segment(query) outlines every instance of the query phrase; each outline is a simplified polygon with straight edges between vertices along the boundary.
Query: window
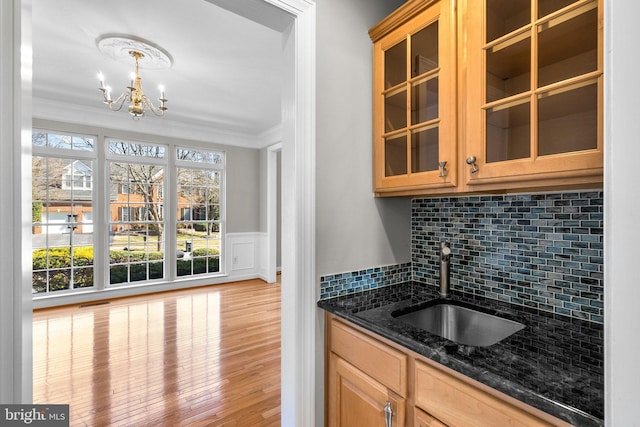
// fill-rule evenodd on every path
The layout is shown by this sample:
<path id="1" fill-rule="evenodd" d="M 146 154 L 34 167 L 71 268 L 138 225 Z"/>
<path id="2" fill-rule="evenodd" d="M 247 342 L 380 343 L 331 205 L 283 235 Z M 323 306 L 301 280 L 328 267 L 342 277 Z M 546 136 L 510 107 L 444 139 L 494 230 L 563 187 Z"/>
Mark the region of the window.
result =
<path id="1" fill-rule="evenodd" d="M 186 148 L 178 148 L 176 152 L 177 159 L 176 163 L 178 220 L 176 230 L 177 251 L 184 254 L 182 258 L 178 258 L 176 262 L 177 276 L 187 276 L 219 272 L 220 268 L 221 236 L 221 173 L 223 169 L 223 159 L 220 153 L 198 150 L 190 150 Z"/>
<path id="2" fill-rule="evenodd" d="M 89 289 L 102 290 L 109 287 L 165 282 L 176 278 L 220 273 L 223 221 L 222 185 L 224 174 L 224 153 L 165 144 L 132 141 L 34 129 L 32 140 L 33 210 L 33 294 L 44 295 Z M 104 147 L 104 156 L 98 153 L 96 147 Z M 102 220 L 94 222 L 94 218 L 106 218 L 106 223 Z M 164 215 L 171 211 L 171 221 Z M 94 258 L 96 246 L 100 255 Z"/>
<path id="3" fill-rule="evenodd" d="M 157 280 L 164 278 L 165 238 L 166 222 L 160 211 L 161 201 L 158 196 L 166 178 L 166 163 L 164 147 L 126 141 L 109 140 L 108 166 L 110 187 L 120 189 L 117 193 L 111 197 L 109 210 L 111 219 L 109 225 L 111 235 L 109 241 L 109 285 Z"/>
<path id="4" fill-rule="evenodd" d="M 87 136 L 51 134 L 37 130 L 33 132 L 32 183 L 32 265 L 33 273 L 32 294 L 43 294 L 89 288 L 94 288 L 94 259 L 93 214 L 94 198 L 91 175 L 94 163 L 93 157 L 96 137 Z"/>

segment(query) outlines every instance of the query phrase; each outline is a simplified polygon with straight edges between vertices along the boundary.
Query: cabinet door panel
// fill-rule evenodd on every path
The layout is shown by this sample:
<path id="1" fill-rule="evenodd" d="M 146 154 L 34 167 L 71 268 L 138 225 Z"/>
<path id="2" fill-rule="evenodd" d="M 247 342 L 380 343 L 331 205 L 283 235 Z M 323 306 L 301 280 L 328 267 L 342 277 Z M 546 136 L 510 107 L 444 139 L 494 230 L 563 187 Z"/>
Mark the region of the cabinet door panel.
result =
<path id="1" fill-rule="evenodd" d="M 403 399 L 395 395 L 385 387 L 331 352 L 330 359 L 330 388 L 329 425 L 336 427 L 350 427 L 355 426 L 386 427 L 386 421 L 385 406 L 389 403 L 393 412 L 392 427 L 403 427 L 405 423 L 405 403 Z"/>

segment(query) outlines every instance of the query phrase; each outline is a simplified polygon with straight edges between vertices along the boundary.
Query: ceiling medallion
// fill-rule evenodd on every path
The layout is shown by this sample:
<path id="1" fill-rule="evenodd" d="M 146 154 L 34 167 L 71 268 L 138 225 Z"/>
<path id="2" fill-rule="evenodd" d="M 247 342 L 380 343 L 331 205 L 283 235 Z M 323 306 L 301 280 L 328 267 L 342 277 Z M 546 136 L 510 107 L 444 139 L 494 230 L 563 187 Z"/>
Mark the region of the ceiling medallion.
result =
<path id="1" fill-rule="evenodd" d="M 144 56 L 140 61 L 140 68 L 153 69 L 163 69 L 170 68 L 173 63 L 173 59 L 167 51 L 159 46 L 147 40 L 135 36 L 120 34 L 106 34 L 97 38 L 96 43 L 99 50 L 106 55 L 120 62 L 130 64 L 130 51 L 134 51 L 141 52 Z"/>

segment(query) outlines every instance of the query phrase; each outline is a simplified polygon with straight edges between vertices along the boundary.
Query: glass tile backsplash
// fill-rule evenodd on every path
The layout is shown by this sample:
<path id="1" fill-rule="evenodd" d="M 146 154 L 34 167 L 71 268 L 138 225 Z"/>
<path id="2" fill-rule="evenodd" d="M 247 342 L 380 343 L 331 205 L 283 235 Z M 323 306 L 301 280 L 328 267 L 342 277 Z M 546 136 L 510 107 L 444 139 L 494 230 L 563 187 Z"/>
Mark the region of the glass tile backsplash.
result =
<path id="1" fill-rule="evenodd" d="M 440 241 L 449 240 L 452 249 L 451 268 L 451 289 L 603 324 L 603 193 L 599 191 L 578 192 L 427 198 L 413 199 L 412 205 L 411 263 L 378 267 L 320 277 L 321 299 L 352 293 L 411 280 L 436 287 L 439 275 L 438 250 Z"/>
<path id="2" fill-rule="evenodd" d="M 453 289 L 603 324 L 603 193 L 599 191 L 584 192 L 502 195 L 417 199 L 412 200 L 412 225 L 411 244 L 413 280 L 435 286 L 439 275 L 438 250 L 440 241 L 449 240 L 452 249 L 451 268 L 451 284 Z"/>
<path id="3" fill-rule="evenodd" d="M 411 263 L 404 263 L 402 264 L 392 265 L 370 268 L 363 270 L 334 274 L 320 277 L 321 295 L 320 299 L 325 299 L 395 284 L 406 282 L 411 280 Z"/>

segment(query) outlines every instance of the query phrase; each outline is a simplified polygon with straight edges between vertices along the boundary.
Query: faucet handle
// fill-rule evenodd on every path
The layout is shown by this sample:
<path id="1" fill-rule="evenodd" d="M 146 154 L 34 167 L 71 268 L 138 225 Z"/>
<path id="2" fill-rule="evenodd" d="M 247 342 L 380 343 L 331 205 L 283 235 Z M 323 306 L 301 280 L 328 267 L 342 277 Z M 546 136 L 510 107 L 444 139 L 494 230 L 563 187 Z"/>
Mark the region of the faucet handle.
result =
<path id="1" fill-rule="evenodd" d="M 451 253 L 450 242 L 446 241 L 442 241 L 441 244 L 441 257 L 443 261 L 448 261 L 449 257 Z"/>

